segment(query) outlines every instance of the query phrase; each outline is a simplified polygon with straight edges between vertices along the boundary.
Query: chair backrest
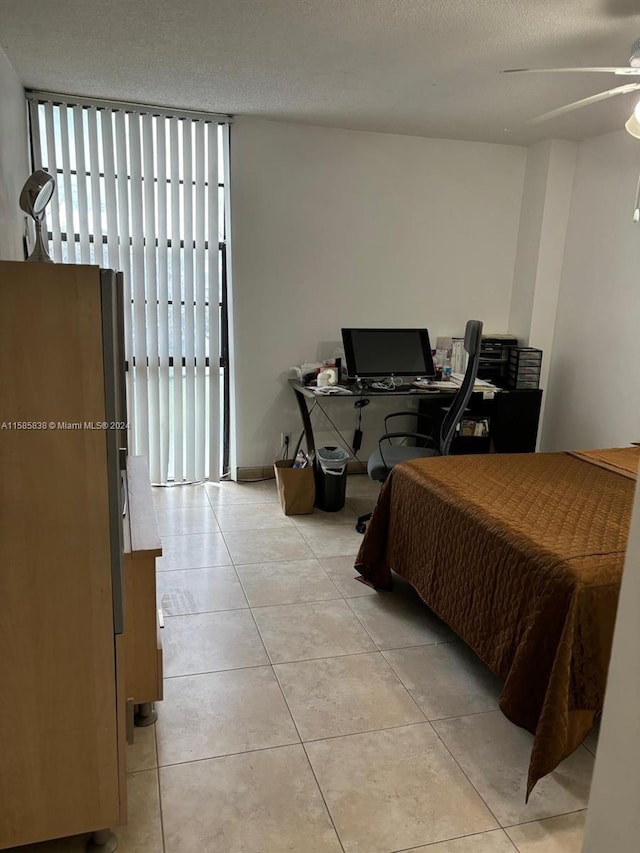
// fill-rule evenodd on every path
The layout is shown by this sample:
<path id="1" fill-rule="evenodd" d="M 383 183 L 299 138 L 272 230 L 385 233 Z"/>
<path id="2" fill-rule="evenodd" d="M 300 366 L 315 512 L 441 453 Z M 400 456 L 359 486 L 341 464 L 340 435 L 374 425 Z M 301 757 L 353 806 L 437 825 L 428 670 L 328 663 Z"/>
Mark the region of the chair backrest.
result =
<path id="1" fill-rule="evenodd" d="M 464 347 L 469 357 L 463 381 L 442 423 L 440 435 L 440 455 L 449 455 L 451 444 L 456 432 L 456 428 L 462 417 L 472 393 L 478 370 L 483 322 L 478 320 L 469 320 L 465 326 Z"/>

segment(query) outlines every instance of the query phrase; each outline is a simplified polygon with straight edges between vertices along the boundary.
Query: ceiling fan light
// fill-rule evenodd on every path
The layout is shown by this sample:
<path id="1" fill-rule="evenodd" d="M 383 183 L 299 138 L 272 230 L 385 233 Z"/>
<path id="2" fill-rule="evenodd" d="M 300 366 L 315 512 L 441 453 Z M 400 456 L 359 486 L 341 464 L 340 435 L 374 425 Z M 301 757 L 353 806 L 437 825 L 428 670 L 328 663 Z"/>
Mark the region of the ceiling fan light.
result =
<path id="1" fill-rule="evenodd" d="M 636 138 L 640 139 L 640 122 L 636 116 L 635 112 L 632 114 L 625 124 L 625 128 L 629 134 Z"/>

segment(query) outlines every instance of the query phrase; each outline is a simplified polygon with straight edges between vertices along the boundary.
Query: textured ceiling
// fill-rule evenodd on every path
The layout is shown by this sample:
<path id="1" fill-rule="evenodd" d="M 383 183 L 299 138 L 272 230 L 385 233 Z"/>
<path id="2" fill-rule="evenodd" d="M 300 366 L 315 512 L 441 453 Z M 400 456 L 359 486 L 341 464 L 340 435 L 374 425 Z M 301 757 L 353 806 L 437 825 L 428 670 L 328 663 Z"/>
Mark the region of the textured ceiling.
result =
<path id="1" fill-rule="evenodd" d="M 610 74 L 500 75 L 499 70 L 511 67 L 626 65 L 631 42 L 640 35 L 640 0 L 179 0 L 103 0 L 97 3 L 86 0 L 0 0 L 0 44 L 26 86 L 68 93 L 356 129 L 518 144 L 549 137 L 579 139 L 622 128 L 639 95 L 623 95 L 538 126 L 525 126 L 525 120 L 566 103 L 630 81 Z"/>

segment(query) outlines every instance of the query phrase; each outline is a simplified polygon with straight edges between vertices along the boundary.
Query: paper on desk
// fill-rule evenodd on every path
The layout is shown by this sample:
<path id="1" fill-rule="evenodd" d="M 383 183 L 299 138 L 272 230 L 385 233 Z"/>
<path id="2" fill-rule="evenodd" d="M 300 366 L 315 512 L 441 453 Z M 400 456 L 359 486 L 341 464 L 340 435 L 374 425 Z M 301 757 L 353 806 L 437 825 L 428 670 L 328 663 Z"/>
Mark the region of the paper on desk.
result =
<path id="1" fill-rule="evenodd" d="M 482 392 L 484 400 L 492 400 L 496 394 L 500 389 L 489 381 L 476 379 L 472 390 L 475 392 Z M 430 387 L 448 387 L 459 388 L 464 378 L 464 374 L 458 373 L 451 373 L 451 382 L 433 382 Z"/>
<path id="2" fill-rule="evenodd" d="M 432 389 L 435 390 L 442 389 L 454 391 L 455 385 L 450 381 L 432 381 L 432 382 L 416 380 L 411 384 L 418 388 L 428 390 Z"/>
<path id="3" fill-rule="evenodd" d="M 464 375 L 457 373 L 451 374 L 451 381 L 435 381 L 431 382 L 423 381 L 416 381 L 412 384 L 416 387 L 427 390 L 448 390 L 453 391 L 461 385 Z M 473 391 L 478 392 L 482 392 L 484 399 L 488 400 L 493 399 L 499 388 L 488 381 L 476 379 L 473 387 Z"/>
<path id="4" fill-rule="evenodd" d="M 333 385 L 329 386 L 313 387 L 314 394 L 321 396 L 346 395 L 351 395 L 353 392 L 349 389 L 341 386 Z"/>
<path id="5" fill-rule="evenodd" d="M 476 378 L 474 384 L 474 388 L 485 388 L 493 390 L 498 390 L 496 386 L 492 383 L 488 381 Z M 460 373 L 451 373 L 451 380 L 460 385 L 464 378 L 464 374 Z"/>
<path id="6" fill-rule="evenodd" d="M 491 400 L 500 389 L 492 383 L 488 381 L 476 378 L 473 388 L 473 392 L 482 392 L 484 400 Z M 464 374 L 456 373 L 452 373 L 451 379 L 458 388 L 461 385 L 464 378 Z"/>

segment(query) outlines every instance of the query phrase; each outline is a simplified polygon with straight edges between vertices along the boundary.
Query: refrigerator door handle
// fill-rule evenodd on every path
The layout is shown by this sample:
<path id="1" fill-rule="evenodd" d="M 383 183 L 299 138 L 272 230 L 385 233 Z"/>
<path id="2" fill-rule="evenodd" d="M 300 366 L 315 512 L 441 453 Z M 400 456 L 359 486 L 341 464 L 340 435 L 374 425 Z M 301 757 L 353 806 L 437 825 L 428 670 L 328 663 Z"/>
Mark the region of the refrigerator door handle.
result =
<path id="1" fill-rule="evenodd" d="M 118 433 L 115 428 L 107 428 L 105 432 L 107 452 L 109 517 L 111 552 L 111 577 L 114 632 L 119 635 L 124 632 L 125 607 L 124 596 L 122 520 L 122 481 L 119 462 L 119 446 Z M 115 273 L 111 270 L 102 270 L 100 274 L 101 278 L 101 290 L 105 407 L 105 419 L 111 427 L 117 420 L 117 387 L 119 366 L 117 362 L 117 306 Z"/>

